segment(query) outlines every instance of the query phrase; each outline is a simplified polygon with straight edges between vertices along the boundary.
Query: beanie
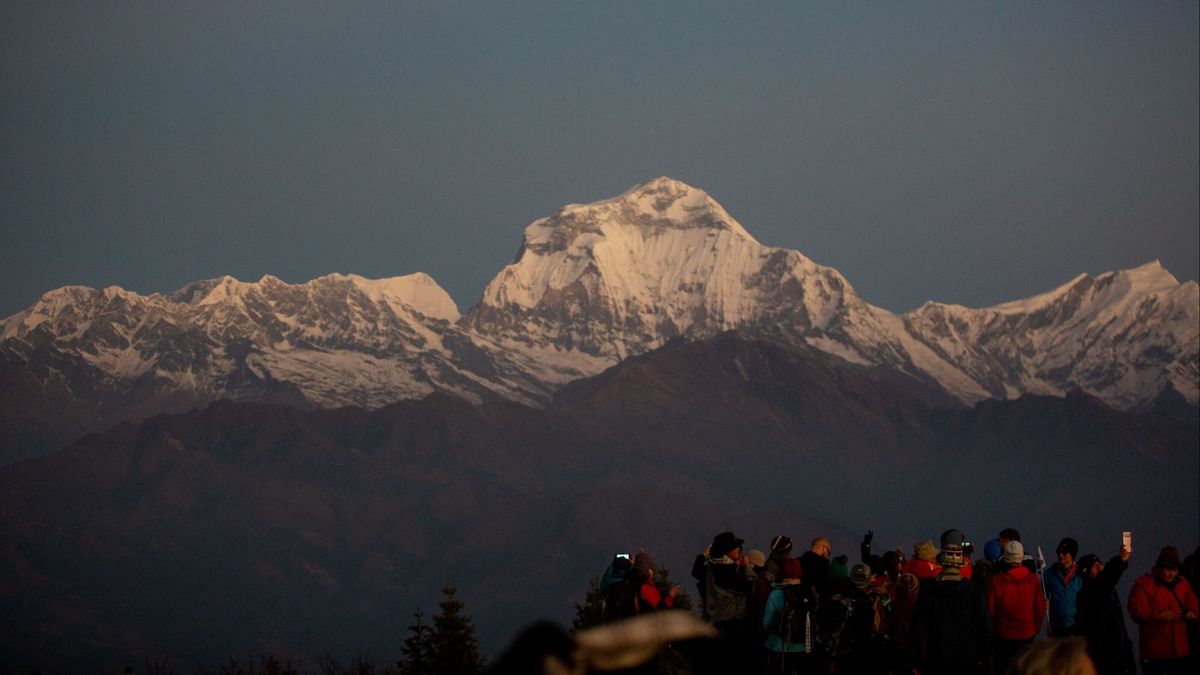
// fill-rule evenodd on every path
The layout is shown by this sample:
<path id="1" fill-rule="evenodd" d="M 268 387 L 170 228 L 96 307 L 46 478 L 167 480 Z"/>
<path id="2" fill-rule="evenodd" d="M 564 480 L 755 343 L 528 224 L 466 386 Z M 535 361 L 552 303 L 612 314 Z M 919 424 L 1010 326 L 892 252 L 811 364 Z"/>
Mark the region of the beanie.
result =
<path id="1" fill-rule="evenodd" d="M 1167 546 L 1162 548 L 1155 563 L 1155 567 L 1169 569 L 1177 569 L 1180 565 L 1180 556 L 1177 548 L 1173 546 Z"/>
<path id="2" fill-rule="evenodd" d="M 763 567 L 766 563 L 766 555 L 761 550 L 753 549 L 746 555 L 752 567 Z"/>
<path id="3" fill-rule="evenodd" d="M 869 584 L 872 576 L 870 568 L 866 564 L 858 563 L 851 568 L 850 574 L 850 578 L 855 587 L 861 589 L 865 589 Z"/>
<path id="4" fill-rule="evenodd" d="M 1016 565 L 1020 564 L 1024 558 L 1024 551 L 1022 543 L 1016 540 L 1011 540 L 1005 545 L 1003 554 L 1001 560 L 1004 564 Z"/>
<path id="5" fill-rule="evenodd" d="M 1056 548 L 1056 553 L 1068 552 L 1074 558 L 1078 553 L 1079 547 L 1078 543 L 1075 539 L 1068 537 L 1062 539 Z"/>
<path id="6" fill-rule="evenodd" d="M 770 546 L 772 552 L 777 553 L 786 554 L 792 550 L 792 542 L 789 537 L 782 535 L 777 535 L 772 540 Z"/>
<path id="7" fill-rule="evenodd" d="M 786 558 L 781 565 L 781 580 L 794 579 L 801 579 L 802 571 L 801 563 L 796 558 Z"/>

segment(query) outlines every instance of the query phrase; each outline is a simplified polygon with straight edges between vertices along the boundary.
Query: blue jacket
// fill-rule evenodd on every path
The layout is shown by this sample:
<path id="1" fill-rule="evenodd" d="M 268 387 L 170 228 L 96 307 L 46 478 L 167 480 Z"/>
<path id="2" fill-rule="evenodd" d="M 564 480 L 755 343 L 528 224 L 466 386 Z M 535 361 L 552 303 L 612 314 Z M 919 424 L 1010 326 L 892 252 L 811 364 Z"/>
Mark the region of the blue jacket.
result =
<path id="1" fill-rule="evenodd" d="M 1045 576 L 1045 584 L 1049 602 L 1050 622 L 1052 627 L 1057 628 L 1073 627 L 1076 621 L 1077 605 L 1077 595 L 1083 583 L 1083 575 L 1077 566 L 1073 567 L 1070 579 L 1066 579 L 1065 573 L 1060 563 L 1055 562 L 1046 569 Z"/>
<path id="2" fill-rule="evenodd" d="M 802 587 L 798 581 L 788 584 L 773 584 L 764 608 L 763 621 L 763 626 L 769 634 L 764 643 L 764 647 L 769 651 L 795 653 L 804 652 L 803 625 L 796 626 L 794 630 L 799 634 L 798 639 L 785 645 L 783 640 L 777 633 L 779 622 L 783 619 L 786 607 L 785 591 L 789 588 L 795 593 L 800 592 Z M 797 611 L 796 620 L 803 621 L 803 614 Z"/>

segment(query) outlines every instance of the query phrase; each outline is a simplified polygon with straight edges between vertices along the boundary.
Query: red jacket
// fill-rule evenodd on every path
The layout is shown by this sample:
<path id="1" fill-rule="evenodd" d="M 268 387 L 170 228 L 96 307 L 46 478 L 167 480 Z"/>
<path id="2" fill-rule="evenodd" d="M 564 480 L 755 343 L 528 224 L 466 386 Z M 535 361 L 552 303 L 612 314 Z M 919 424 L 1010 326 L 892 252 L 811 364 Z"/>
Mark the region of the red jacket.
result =
<path id="1" fill-rule="evenodd" d="M 1022 640 L 1036 636 L 1042 628 L 1047 604 L 1038 578 L 1025 567 L 1019 565 L 992 575 L 988 580 L 986 595 L 988 609 L 993 621 L 994 634 L 999 640 Z"/>
<path id="2" fill-rule="evenodd" d="M 1159 615 L 1165 611 L 1182 615 L 1189 611 L 1200 616 L 1196 597 L 1187 581 L 1178 575 L 1173 590 L 1150 573 L 1137 579 L 1132 587 L 1128 601 L 1128 608 L 1131 618 L 1140 625 L 1139 652 L 1141 659 L 1177 659 L 1190 654 L 1185 622 L 1181 620 L 1163 621 Z"/>
<path id="3" fill-rule="evenodd" d="M 902 572 L 911 573 L 919 579 L 925 579 L 937 577 L 941 571 L 942 566 L 936 563 L 917 558 L 912 558 L 902 567 Z"/>
<path id="4" fill-rule="evenodd" d="M 639 612 L 647 612 L 662 609 L 673 608 L 674 597 L 670 595 L 664 596 L 660 593 L 651 581 L 645 581 L 639 590 L 638 607 Z"/>

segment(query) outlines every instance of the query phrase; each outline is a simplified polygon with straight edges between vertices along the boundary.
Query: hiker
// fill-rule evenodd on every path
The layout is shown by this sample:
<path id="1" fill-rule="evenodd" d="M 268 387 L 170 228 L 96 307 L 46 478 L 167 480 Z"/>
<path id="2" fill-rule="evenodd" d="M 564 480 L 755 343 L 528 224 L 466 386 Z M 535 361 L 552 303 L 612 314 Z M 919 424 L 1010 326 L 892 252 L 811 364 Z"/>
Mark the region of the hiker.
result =
<path id="1" fill-rule="evenodd" d="M 1122 545 L 1119 552 L 1106 565 L 1094 554 L 1085 555 L 1077 562 L 1084 580 L 1077 597 L 1076 623 L 1082 636 L 1086 639 L 1088 652 L 1100 675 L 1133 675 L 1136 669 L 1131 640 L 1127 632 L 1122 607 L 1116 588 L 1132 552 Z"/>
<path id="2" fill-rule="evenodd" d="M 706 553 L 698 556 L 693 566 L 692 574 L 701 584 L 704 616 L 718 630 L 718 637 L 713 654 L 718 663 L 718 669 L 736 672 L 742 668 L 748 648 L 745 622 L 746 602 L 754 587 L 755 574 L 741 550 L 744 540 L 738 538 L 731 532 L 727 531 L 716 535 Z"/>
<path id="3" fill-rule="evenodd" d="M 1021 564 L 1025 554 L 1021 541 L 1011 539 L 1006 545 L 1000 563 L 990 576 L 986 592 L 987 605 L 992 620 L 994 635 L 992 667 L 995 674 L 1003 673 L 1014 656 L 1024 647 L 1033 641 L 1042 628 L 1047 604 L 1039 579 Z"/>
<path id="4" fill-rule="evenodd" d="M 812 625 L 809 610 L 812 604 L 811 598 L 805 596 L 805 588 L 801 583 L 802 572 L 800 562 L 793 558 L 785 558 L 780 565 L 779 580 L 774 583 L 765 604 L 761 627 L 768 633 L 763 645 L 766 651 L 766 672 L 794 675 L 807 671 L 805 654 L 812 650 Z"/>
<path id="5" fill-rule="evenodd" d="M 636 574 L 632 567 L 632 561 L 628 554 L 617 554 L 601 579 L 599 587 L 604 597 L 604 620 L 608 622 L 617 621 L 634 616 L 637 612 L 637 595 L 640 583 L 634 578 Z"/>
<path id="6" fill-rule="evenodd" d="M 925 540 L 914 544 L 913 557 L 906 565 L 903 571 L 914 575 L 920 580 L 935 578 L 942 569 L 936 562 L 938 550 L 931 540 Z"/>
<path id="7" fill-rule="evenodd" d="M 766 566 L 767 573 L 773 583 L 777 582 L 781 579 L 780 574 L 782 566 L 785 560 L 791 558 L 791 554 L 793 547 L 792 539 L 782 534 L 772 538 L 770 545 L 770 553 L 767 559 Z"/>
<path id="8" fill-rule="evenodd" d="M 912 662 L 910 646 L 911 627 L 913 614 L 918 597 L 920 581 L 913 575 L 908 573 L 900 573 L 895 584 L 895 597 L 892 604 L 892 610 L 888 617 L 888 662 L 893 673 L 912 673 Z"/>
<path id="9" fill-rule="evenodd" d="M 1197 605 L 1197 598 L 1188 582 L 1179 575 L 1180 559 L 1178 551 L 1174 546 L 1166 546 L 1161 551 L 1152 570 L 1136 580 L 1129 594 L 1128 607 L 1131 617 L 1139 626 L 1139 655 L 1143 671 L 1147 675 L 1171 675 L 1191 672 L 1188 658 L 1190 651 L 1187 634 L 1187 622 L 1195 622 L 1200 611 Z"/>
<path id="10" fill-rule="evenodd" d="M 936 577 L 922 581 L 913 614 L 909 648 L 913 662 L 923 675 L 986 673 L 990 647 L 991 626 L 984 595 L 977 585 L 962 576 L 963 558 L 962 542 L 948 537 L 938 557 L 940 571 Z"/>
<path id="11" fill-rule="evenodd" d="M 1050 618 L 1050 637 L 1064 637 L 1079 634 L 1076 625 L 1076 602 L 1078 590 L 1082 585 L 1082 576 L 1078 572 L 1075 558 L 1078 554 L 1078 543 L 1074 538 L 1067 537 L 1062 539 L 1056 548 L 1057 561 L 1048 567 L 1045 574 L 1045 587 L 1049 602 Z"/>
<path id="12" fill-rule="evenodd" d="M 640 550 L 633 560 L 633 569 L 635 573 L 635 577 L 639 582 L 636 600 L 637 613 L 644 613 L 673 608 L 675 599 L 680 591 L 680 587 L 676 584 L 671 587 L 665 596 L 661 594 L 654 582 L 656 567 L 654 559 L 646 551 Z"/>
<path id="13" fill-rule="evenodd" d="M 799 559 L 802 570 L 802 582 L 808 589 L 813 589 L 820 595 L 827 591 L 830 575 L 830 564 L 829 560 L 832 550 L 829 540 L 823 537 L 819 537 L 813 540 L 809 550 L 804 553 Z"/>

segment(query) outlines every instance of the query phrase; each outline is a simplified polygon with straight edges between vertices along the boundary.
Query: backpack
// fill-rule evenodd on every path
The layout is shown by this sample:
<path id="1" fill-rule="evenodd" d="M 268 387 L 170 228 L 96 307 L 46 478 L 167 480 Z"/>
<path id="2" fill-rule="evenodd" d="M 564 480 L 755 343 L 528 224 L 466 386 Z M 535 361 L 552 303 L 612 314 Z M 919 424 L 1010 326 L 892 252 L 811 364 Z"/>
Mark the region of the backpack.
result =
<path id="1" fill-rule="evenodd" d="M 813 641 L 813 630 L 814 626 L 813 615 L 814 603 L 805 594 L 805 588 L 801 586 L 785 586 L 780 589 L 783 594 L 784 606 L 774 632 L 786 645 L 799 644 L 805 644 L 805 651 L 810 651 Z"/>
<path id="2" fill-rule="evenodd" d="M 814 638 L 819 650 L 828 655 L 835 655 L 847 653 L 852 649 L 853 644 L 851 626 L 851 622 L 855 609 L 853 600 L 840 594 L 835 594 L 829 598 L 822 601 L 818 607 L 814 618 L 815 622 Z"/>

